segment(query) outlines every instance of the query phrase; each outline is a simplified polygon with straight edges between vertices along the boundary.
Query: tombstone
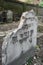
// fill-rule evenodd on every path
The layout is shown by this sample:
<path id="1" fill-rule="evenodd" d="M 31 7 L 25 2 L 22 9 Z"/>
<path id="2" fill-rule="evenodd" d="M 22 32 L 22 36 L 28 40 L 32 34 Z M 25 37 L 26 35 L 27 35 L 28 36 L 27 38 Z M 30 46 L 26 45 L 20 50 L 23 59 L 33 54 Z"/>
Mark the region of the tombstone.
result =
<path id="1" fill-rule="evenodd" d="M 2 65 L 21 65 L 25 63 L 29 58 L 30 57 L 34 55 L 35 53 L 34 52 L 37 41 L 37 23 L 38 19 L 37 18 L 35 15 L 34 11 L 32 9 L 31 11 L 27 12 L 29 11 L 23 13 L 20 20 L 20 24 L 19 24 L 18 28 L 17 28 L 6 36 L 4 39 L 2 47 Z"/>
<path id="2" fill-rule="evenodd" d="M 10 10 L 8 10 L 7 13 L 7 22 L 12 22 L 13 20 L 13 12 Z"/>

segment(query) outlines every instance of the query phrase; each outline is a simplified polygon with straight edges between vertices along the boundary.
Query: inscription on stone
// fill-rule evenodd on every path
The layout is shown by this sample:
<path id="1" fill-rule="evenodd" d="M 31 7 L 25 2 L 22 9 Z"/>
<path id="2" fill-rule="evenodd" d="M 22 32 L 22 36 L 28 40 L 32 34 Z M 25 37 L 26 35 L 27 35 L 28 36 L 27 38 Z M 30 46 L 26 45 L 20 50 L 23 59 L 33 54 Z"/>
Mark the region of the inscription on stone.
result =
<path id="1" fill-rule="evenodd" d="M 36 41 L 37 33 L 37 21 L 38 21 L 36 16 L 35 15 L 33 10 L 29 11 L 31 12 L 24 12 L 21 17 L 19 26 L 18 27 L 18 28 L 13 31 L 12 31 L 11 35 L 10 33 L 5 37 L 2 47 L 2 48 L 3 53 L 1 54 L 5 56 L 2 56 L 2 64 L 6 64 L 4 65 L 11 63 L 13 60 L 18 59 L 21 55 L 22 54 L 28 53 L 26 52 L 30 50 L 28 49 L 31 49 L 31 47 L 35 47 L 36 45 L 36 43 L 37 39 Z M 5 51 L 6 48 L 6 54 L 4 53 Z M 6 59 L 7 59 L 7 60 L 6 61 Z M 24 60 L 25 60 L 25 59 L 24 58 Z"/>

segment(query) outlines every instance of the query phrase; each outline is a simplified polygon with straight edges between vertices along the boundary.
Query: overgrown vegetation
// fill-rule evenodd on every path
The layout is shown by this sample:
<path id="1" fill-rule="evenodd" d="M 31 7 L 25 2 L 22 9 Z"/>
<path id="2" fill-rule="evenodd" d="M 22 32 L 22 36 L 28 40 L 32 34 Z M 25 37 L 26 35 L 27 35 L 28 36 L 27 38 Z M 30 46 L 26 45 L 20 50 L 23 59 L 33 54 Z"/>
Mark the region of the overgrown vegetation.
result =
<path id="1" fill-rule="evenodd" d="M 3 2 L 3 6 L 1 3 L 0 7 L 1 5 L 1 9 L 0 10 L 4 9 L 3 8 L 7 10 L 9 10 L 9 9 L 14 11 L 15 12 L 20 13 L 24 10 L 23 9 L 21 5 L 8 2 L 7 4 L 7 2 Z"/>
<path id="2" fill-rule="evenodd" d="M 32 65 L 33 57 L 30 57 L 27 62 L 29 63 L 26 65 Z"/>
<path id="3" fill-rule="evenodd" d="M 38 32 L 43 32 L 43 26 L 38 26 Z"/>
<path id="4" fill-rule="evenodd" d="M 15 3 L 10 2 L 6 2 L 3 0 L 1 0 L 0 3 L 0 5 L 1 9 L 0 10 L 4 10 L 3 9 L 3 8 L 7 10 L 9 9 L 14 11 L 16 13 L 20 14 L 24 11 L 26 11 L 32 9 L 30 5 L 30 7 L 25 4 L 22 4 L 22 5 L 18 3 L 13 2 Z M 28 3 L 28 0 L 27 1 Z M 29 2 L 30 2 L 30 1 L 29 0 Z"/>

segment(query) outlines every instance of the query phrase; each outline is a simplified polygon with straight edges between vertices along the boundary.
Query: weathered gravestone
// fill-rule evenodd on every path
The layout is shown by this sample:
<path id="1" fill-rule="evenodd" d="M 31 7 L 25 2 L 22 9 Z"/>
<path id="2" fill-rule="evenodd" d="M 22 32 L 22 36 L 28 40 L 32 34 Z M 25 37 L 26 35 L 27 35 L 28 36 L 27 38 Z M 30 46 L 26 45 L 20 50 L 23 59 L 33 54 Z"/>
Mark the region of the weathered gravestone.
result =
<path id="1" fill-rule="evenodd" d="M 4 39 L 2 47 L 2 64 L 4 65 L 8 64 L 6 65 L 21 65 L 25 63 L 26 61 L 26 59 L 27 61 L 29 57 L 34 55 L 34 52 L 37 40 L 36 41 L 37 37 L 37 22 L 38 20 L 36 16 L 35 15 L 34 11 L 32 9 L 31 11 L 27 12 L 29 11 L 23 13 L 20 20 L 20 24 L 19 24 L 18 28 L 13 31 L 11 32 L 13 33 L 9 33 Z"/>
<path id="2" fill-rule="evenodd" d="M 7 13 L 7 22 L 12 22 L 13 20 L 13 12 L 10 10 L 8 10 Z"/>

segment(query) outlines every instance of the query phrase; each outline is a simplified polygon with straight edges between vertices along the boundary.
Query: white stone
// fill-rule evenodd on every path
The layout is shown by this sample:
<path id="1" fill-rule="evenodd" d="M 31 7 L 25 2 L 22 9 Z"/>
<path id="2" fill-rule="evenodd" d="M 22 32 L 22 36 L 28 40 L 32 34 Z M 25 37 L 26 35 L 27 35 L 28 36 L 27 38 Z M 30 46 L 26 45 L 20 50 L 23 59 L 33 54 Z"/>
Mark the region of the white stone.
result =
<path id="1" fill-rule="evenodd" d="M 36 63 L 33 65 L 38 65 Z"/>
<path id="2" fill-rule="evenodd" d="M 35 59 L 36 59 L 35 55 L 34 58 Z"/>
<path id="3" fill-rule="evenodd" d="M 17 28 L 6 36 L 4 39 L 3 43 L 2 48 L 3 53 L 1 54 L 4 54 L 7 58 L 6 64 L 7 63 L 7 64 L 11 62 L 19 57 L 20 57 L 21 53 L 25 53 L 30 49 L 32 48 L 30 47 L 35 47 L 37 42 L 36 38 L 37 40 L 37 22 L 38 20 L 36 16 L 35 15 L 33 10 L 29 11 L 28 13 L 28 11 L 23 13 L 20 20 L 20 24 L 19 24 L 18 28 Z M 4 59 L 3 61 L 2 59 L 2 64 L 3 62 L 5 65 L 5 57 L 2 57 L 3 60 Z M 5 54 L 5 49 L 6 51 L 7 54 Z"/>

